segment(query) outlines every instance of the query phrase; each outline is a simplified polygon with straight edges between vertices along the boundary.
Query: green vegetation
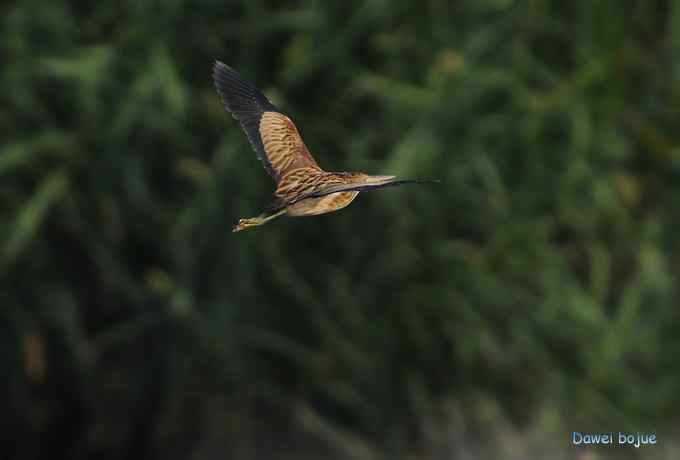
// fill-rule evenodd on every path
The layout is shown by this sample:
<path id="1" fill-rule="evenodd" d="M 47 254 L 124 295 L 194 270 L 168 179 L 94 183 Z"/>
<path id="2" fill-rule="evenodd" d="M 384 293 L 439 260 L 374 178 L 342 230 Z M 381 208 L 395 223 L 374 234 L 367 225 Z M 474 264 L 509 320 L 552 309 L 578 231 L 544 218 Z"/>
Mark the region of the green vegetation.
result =
<path id="1" fill-rule="evenodd" d="M 571 431 L 656 431 L 660 445 L 638 449 L 595 448 L 583 458 L 669 458 L 679 447 L 680 383 L 680 2 L 603 0 L 315 1 L 120 0 L 76 7 L 77 2 L 18 0 L 0 6 L 0 370 L 1 443 L 10 458 L 162 458 L 359 458 L 576 458 Z M 363 194 L 346 210 L 314 218 L 281 220 L 236 235 L 229 231 L 238 218 L 256 215 L 270 200 L 272 186 L 236 122 L 224 113 L 209 76 L 213 59 L 224 60 L 262 88 L 296 123 L 323 168 L 441 179 L 441 184 Z"/>

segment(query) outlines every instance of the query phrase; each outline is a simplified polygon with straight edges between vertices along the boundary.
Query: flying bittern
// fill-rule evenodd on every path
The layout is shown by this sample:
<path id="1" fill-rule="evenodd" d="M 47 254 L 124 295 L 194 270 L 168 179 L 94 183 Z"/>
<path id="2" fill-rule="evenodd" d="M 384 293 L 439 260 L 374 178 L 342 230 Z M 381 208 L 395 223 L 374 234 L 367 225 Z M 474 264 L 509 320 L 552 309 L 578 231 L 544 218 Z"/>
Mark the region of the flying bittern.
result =
<path id="1" fill-rule="evenodd" d="M 362 173 L 340 172 L 326 172 L 319 167 L 304 143 L 294 123 L 268 100 L 253 84 L 243 79 L 234 69 L 216 60 L 213 69 L 214 83 L 226 109 L 239 121 L 258 157 L 276 183 L 275 200 L 262 214 L 255 218 L 241 219 L 233 229 L 234 232 L 261 225 L 281 215 L 297 217 L 323 214 L 344 208 L 354 200 L 359 192 L 412 183 L 433 182 L 426 180 L 396 180 L 394 176 L 373 176 Z"/>

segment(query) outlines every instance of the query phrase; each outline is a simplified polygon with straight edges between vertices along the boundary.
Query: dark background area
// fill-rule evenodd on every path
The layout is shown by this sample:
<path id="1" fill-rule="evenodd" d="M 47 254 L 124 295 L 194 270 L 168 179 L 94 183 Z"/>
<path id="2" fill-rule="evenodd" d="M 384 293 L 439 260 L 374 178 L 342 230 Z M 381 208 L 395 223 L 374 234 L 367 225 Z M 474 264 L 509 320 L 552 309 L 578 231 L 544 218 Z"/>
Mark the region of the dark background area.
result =
<path id="1" fill-rule="evenodd" d="M 131 0 L 92 2 L 17 0 L 0 5 L 0 456 L 10 459 L 332 459 L 672 459 L 680 447 L 680 289 L 680 1 L 438 0 L 297 1 Z M 362 194 L 347 210 L 313 218 L 279 219 L 263 227 L 232 235 L 229 231 L 238 218 L 257 215 L 270 200 L 273 187 L 236 122 L 224 112 L 210 78 L 213 60 L 222 59 L 260 87 L 297 125 L 320 165 L 326 169 L 442 179 L 440 184 Z M 571 431 L 655 432 L 660 444 L 639 448 L 571 446 Z"/>

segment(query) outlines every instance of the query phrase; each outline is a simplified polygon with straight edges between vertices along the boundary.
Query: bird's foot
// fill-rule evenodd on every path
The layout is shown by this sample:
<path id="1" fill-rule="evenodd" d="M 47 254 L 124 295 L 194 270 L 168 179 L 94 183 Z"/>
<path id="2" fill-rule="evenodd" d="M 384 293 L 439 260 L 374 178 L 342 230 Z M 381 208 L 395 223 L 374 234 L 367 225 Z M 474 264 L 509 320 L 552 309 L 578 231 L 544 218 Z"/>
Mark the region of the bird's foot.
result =
<path id="1" fill-rule="evenodd" d="M 263 219 L 259 218 L 253 218 L 249 219 L 240 219 L 237 225 L 233 228 L 232 232 L 238 232 L 246 229 L 252 227 L 261 225 L 263 223 Z"/>

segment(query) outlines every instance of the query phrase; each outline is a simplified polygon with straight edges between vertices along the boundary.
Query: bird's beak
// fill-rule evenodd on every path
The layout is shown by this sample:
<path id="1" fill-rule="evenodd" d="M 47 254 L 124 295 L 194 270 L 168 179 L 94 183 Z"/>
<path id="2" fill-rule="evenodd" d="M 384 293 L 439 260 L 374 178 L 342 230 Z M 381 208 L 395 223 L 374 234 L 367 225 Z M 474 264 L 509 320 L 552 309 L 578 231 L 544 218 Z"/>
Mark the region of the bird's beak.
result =
<path id="1" fill-rule="evenodd" d="M 368 176 L 366 179 L 366 183 L 374 185 L 372 184 L 378 185 L 387 183 L 395 179 L 396 177 L 397 176 L 389 175 L 390 176 L 386 175 L 382 176 Z"/>

